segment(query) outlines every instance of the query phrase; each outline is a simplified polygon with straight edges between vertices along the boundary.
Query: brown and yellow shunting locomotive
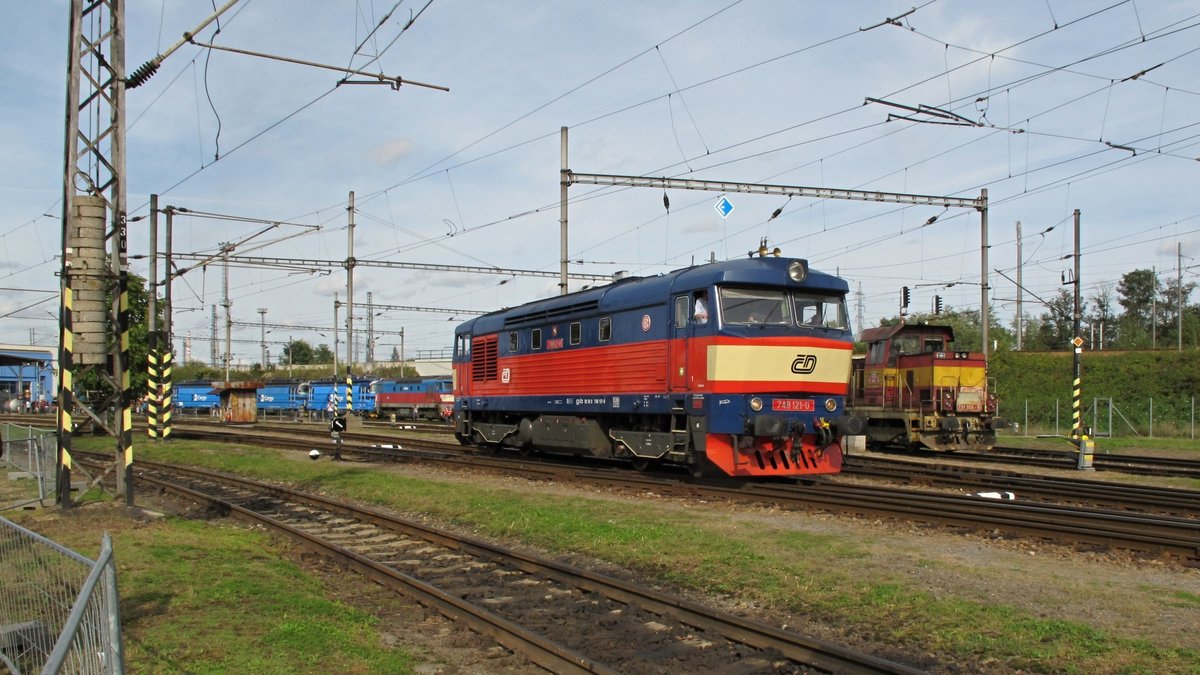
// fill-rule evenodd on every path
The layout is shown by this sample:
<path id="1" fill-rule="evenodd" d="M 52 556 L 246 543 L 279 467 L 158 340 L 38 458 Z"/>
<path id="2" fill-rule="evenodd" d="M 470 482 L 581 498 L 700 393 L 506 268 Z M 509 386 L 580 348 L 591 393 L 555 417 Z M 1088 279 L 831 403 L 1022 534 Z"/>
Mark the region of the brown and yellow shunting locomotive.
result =
<path id="1" fill-rule="evenodd" d="M 901 324 L 864 330 L 861 339 L 867 343 L 867 354 L 854 357 L 851 385 L 847 408 L 853 413 L 867 417 L 866 439 L 869 446 L 923 448 L 945 451 L 965 450 L 984 451 L 994 448 L 997 429 L 1007 428 L 1007 422 L 996 416 L 997 402 L 988 381 L 986 358 L 981 352 L 953 351 L 953 328 L 946 325 Z"/>

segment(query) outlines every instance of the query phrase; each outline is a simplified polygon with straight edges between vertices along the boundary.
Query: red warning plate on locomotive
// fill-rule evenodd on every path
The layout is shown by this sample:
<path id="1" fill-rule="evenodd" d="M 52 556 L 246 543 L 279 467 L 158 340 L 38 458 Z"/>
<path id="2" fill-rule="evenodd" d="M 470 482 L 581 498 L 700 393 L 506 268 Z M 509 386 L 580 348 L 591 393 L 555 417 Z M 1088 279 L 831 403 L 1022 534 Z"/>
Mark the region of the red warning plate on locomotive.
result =
<path id="1" fill-rule="evenodd" d="M 795 412 L 811 412 L 815 410 L 815 404 L 813 400 L 809 399 L 776 399 L 772 401 L 772 411 Z"/>

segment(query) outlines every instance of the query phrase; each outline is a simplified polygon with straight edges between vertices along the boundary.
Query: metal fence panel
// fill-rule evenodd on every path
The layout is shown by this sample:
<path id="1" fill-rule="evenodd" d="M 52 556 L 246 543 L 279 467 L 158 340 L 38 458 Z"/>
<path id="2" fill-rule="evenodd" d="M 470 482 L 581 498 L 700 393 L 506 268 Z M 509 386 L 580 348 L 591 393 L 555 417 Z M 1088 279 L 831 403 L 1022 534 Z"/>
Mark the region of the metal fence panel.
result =
<path id="1" fill-rule="evenodd" d="M 105 533 L 99 558 L 94 562 L 4 518 L 0 518 L 0 598 L 0 660 L 14 673 L 42 673 L 119 674 L 124 673 L 115 564 L 110 537 Z"/>
<path id="2" fill-rule="evenodd" d="M 30 426 L 23 426 L 8 424 L 0 424 L 0 468 L 10 467 L 36 481 L 38 501 L 44 503 L 54 496 L 56 488 L 57 436 L 54 430 L 40 429 Z"/>
<path id="3" fill-rule="evenodd" d="M 1196 438 L 1196 397 L 1148 398 L 1140 400 L 1119 400 L 1111 398 L 1092 398 L 1090 406 L 1084 406 L 1082 422 L 1090 431 L 1090 435 L 1128 437 Z M 1059 436 L 1071 433 L 1071 400 L 1046 398 L 1001 401 L 1001 416 L 1010 421 L 1019 423 L 1025 435 L 1051 433 Z"/>

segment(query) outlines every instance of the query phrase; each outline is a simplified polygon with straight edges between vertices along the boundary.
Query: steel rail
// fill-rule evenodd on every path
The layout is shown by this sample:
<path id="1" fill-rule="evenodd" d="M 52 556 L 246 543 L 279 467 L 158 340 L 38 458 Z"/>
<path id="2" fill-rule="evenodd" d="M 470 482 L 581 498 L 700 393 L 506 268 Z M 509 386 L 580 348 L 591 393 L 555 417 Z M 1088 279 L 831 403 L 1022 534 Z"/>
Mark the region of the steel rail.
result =
<path id="1" fill-rule="evenodd" d="M 363 575 L 390 588 L 398 588 L 421 604 L 434 609 L 448 618 L 490 637 L 504 647 L 519 651 L 539 666 L 553 673 L 615 673 L 589 659 L 564 648 L 490 612 L 342 546 L 313 535 L 263 514 L 202 492 L 142 474 L 135 476 L 137 480 L 204 502 L 212 503 L 249 522 L 268 526 L 284 533 L 313 550 L 333 557 Z"/>
<path id="2" fill-rule="evenodd" d="M 376 525 L 386 530 L 413 535 L 445 547 L 482 557 L 504 559 L 527 573 L 544 575 L 604 596 L 622 604 L 640 606 L 655 614 L 670 616 L 687 625 L 715 632 L 733 641 L 766 650 L 776 650 L 795 662 L 839 673 L 920 673 L 917 669 L 727 613 L 641 586 L 563 564 L 514 551 L 471 537 L 459 535 L 395 516 L 377 509 L 344 503 L 331 498 L 199 468 L 144 462 L 144 466 L 158 470 L 183 473 L 304 504 Z M 496 615 L 359 554 L 257 512 L 209 495 L 140 474 L 138 478 L 167 489 L 179 489 L 195 499 L 215 500 L 237 514 L 280 529 L 315 549 L 328 551 L 350 561 L 357 570 L 378 581 L 393 579 L 451 618 L 473 622 L 484 621 L 479 629 L 508 647 L 532 645 L 535 649 L 530 658 L 553 672 L 612 672 L 605 666 L 529 632 Z M 510 635 L 521 639 L 514 643 Z"/>
<path id="3" fill-rule="evenodd" d="M 812 507 L 833 511 L 860 513 L 983 530 L 1003 529 L 1007 533 L 1068 542 L 1178 556 L 1190 565 L 1200 565 L 1200 520 L 1048 504 L 1012 502 L 899 488 L 864 486 L 826 481 L 797 486 L 793 484 L 742 484 L 737 486 L 679 483 L 679 475 L 637 474 L 627 469 L 606 471 L 540 462 L 541 469 L 518 469 L 511 458 L 456 455 L 445 450 L 446 444 L 434 445 L 442 450 L 426 450 L 436 456 L 421 457 L 410 453 L 423 443 L 409 438 L 406 450 L 372 448 L 369 441 L 346 442 L 342 452 L 358 452 L 392 461 L 415 459 L 449 462 L 459 466 L 500 471 L 535 470 L 554 477 L 585 482 L 645 487 L 652 490 L 780 504 L 791 508 Z M 249 429 L 236 429 L 239 441 L 302 448 L 312 445 L 294 432 L 283 438 L 266 434 L 250 436 Z M 219 432 L 208 429 L 204 435 L 215 439 L 228 438 L 229 431 Z"/>

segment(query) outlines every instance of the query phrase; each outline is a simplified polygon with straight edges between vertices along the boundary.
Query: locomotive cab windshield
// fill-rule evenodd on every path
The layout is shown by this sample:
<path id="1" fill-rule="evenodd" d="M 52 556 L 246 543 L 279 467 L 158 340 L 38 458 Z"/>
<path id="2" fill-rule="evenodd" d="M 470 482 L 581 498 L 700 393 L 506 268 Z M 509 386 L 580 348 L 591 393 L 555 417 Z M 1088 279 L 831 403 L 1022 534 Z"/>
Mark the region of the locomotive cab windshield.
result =
<path id="1" fill-rule="evenodd" d="M 795 295 L 795 315 L 800 326 L 846 329 L 848 324 L 844 302 L 842 296 L 830 296 L 806 293 Z"/>
<path id="2" fill-rule="evenodd" d="M 791 325 L 792 321 L 790 309 L 783 291 L 777 289 L 741 288 L 720 288 L 721 317 L 725 324 L 766 325 Z"/>
<path id="3" fill-rule="evenodd" d="M 839 295 L 827 295 L 813 292 L 791 293 L 778 289 L 729 287 L 719 288 L 722 323 L 738 325 L 819 327 L 844 330 L 848 327 L 844 299 Z"/>

